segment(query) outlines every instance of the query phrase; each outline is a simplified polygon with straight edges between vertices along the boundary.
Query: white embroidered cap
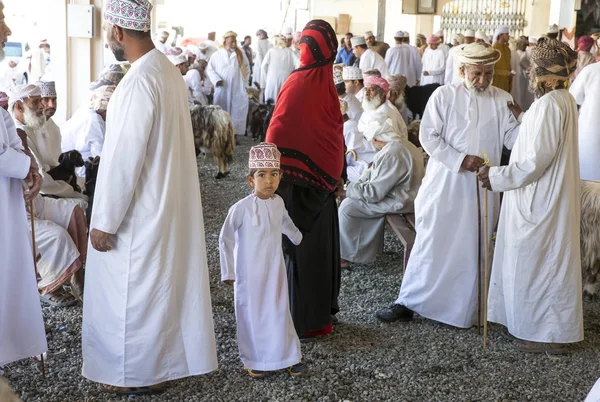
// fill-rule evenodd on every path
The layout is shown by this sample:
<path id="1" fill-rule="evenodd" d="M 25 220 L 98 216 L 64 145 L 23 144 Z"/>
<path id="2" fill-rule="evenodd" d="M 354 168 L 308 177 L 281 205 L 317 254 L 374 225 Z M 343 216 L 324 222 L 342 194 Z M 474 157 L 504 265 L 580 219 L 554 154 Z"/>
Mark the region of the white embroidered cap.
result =
<path id="1" fill-rule="evenodd" d="M 55 87 L 55 82 L 53 81 L 39 81 L 35 84 L 40 88 L 41 92 L 41 96 L 44 98 L 57 97 L 57 93 Z"/>
<path id="2" fill-rule="evenodd" d="M 148 32 L 151 28 L 151 16 L 152 4 L 147 0 L 105 0 L 104 16 L 104 20 L 111 24 L 127 29 Z"/>
<path id="3" fill-rule="evenodd" d="M 351 66 L 345 66 L 343 69 L 342 74 L 343 80 L 346 81 L 362 80 L 363 78 L 362 70 L 360 68 Z"/>
<path id="4" fill-rule="evenodd" d="M 276 145 L 271 143 L 263 142 L 253 147 L 250 149 L 249 162 L 249 169 L 269 168 L 280 169 L 280 162 L 281 154 Z"/>

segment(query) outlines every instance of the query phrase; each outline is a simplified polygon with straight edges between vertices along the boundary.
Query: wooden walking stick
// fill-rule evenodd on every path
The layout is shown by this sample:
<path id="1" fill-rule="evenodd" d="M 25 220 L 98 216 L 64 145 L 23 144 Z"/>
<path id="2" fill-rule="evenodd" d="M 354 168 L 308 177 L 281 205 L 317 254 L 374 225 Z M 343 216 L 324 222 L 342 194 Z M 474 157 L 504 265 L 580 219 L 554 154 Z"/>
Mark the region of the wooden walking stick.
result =
<path id="1" fill-rule="evenodd" d="M 35 216 L 34 211 L 33 200 L 28 201 L 28 206 L 30 214 L 31 227 L 32 245 L 33 250 L 34 270 L 35 275 L 37 280 L 39 276 L 37 266 L 37 250 L 35 236 L 35 228 L 34 224 Z M 45 379 L 45 372 L 44 355 L 43 352 L 40 356 L 40 362 L 42 375 Z"/>
<path id="2" fill-rule="evenodd" d="M 482 238 L 481 215 L 480 192 L 480 185 L 476 175 L 475 177 L 476 185 L 477 202 L 478 224 L 478 245 L 477 264 L 478 270 L 477 274 L 478 292 L 478 310 L 477 327 L 478 335 L 481 335 L 481 319 L 482 301 L 481 288 L 482 284 L 481 277 L 481 250 Z"/>
<path id="3" fill-rule="evenodd" d="M 484 277 L 483 300 L 483 348 L 487 349 L 487 308 L 488 307 L 487 302 L 489 281 L 488 277 L 489 271 L 489 253 L 488 222 L 488 191 L 484 187 L 483 199 L 484 197 L 484 210 L 483 214 L 484 218 L 483 227 L 484 251 Z M 478 155 L 484 159 L 484 165 L 489 165 L 489 160 L 488 155 L 484 152 L 483 152 Z"/>

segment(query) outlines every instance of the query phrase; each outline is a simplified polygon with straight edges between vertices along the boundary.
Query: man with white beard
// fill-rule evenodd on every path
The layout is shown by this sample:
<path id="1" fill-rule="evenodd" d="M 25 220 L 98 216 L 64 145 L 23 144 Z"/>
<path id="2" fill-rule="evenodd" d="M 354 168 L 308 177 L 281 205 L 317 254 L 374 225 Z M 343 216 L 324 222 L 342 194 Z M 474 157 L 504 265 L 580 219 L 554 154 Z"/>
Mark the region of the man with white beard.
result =
<path id="1" fill-rule="evenodd" d="M 394 36 L 396 44 L 387 51 L 385 59 L 388 69 L 390 75 L 401 75 L 406 77 L 409 86 L 415 86 L 419 80 L 422 70 L 422 65 L 421 58 L 416 48 L 414 48 L 415 51 L 411 50 L 411 45 L 404 42 L 404 31 L 398 31 Z"/>
<path id="2" fill-rule="evenodd" d="M 392 306 L 378 311 L 375 317 L 384 322 L 411 321 L 415 312 L 424 317 L 461 328 L 468 328 L 478 323 L 478 270 L 482 266 L 483 252 L 479 260 L 479 250 L 492 234 L 480 243 L 478 232 L 478 211 L 483 209 L 483 203 L 478 207 L 478 192 L 483 192 L 476 178 L 476 173 L 485 161 L 477 155 L 486 152 L 492 165 L 499 165 L 503 146 L 511 148 L 517 137 L 519 123 L 507 105 L 512 100 L 507 93 L 491 86 L 495 63 L 501 55 L 489 45 L 473 43 L 466 46 L 457 54 L 463 83 L 443 86 L 435 90 L 428 103 L 421 123 L 420 140 L 423 148 L 430 156 L 425 176 L 415 201 L 416 239 L 405 272 L 398 298 Z M 499 216 L 500 199 L 499 194 L 489 194 L 489 227 L 493 227 Z"/>
<path id="3" fill-rule="evenodd" d="M 14 123 L 10 116 L 4 109 L 0 107 L 0 206 L 0 255 L 2 259 L 2 268 L 0 272 L 0 322 L 0 367 L 15 361 L 44 353 L 47 349 L 46 337 L 37 288 L 31 239 L 27 224 L 25 203 L 35 199 L 41 185 L 41 179 L 35 159 L 25 148 L 21 139 L 17 134 Z M 3 4 L 0 0 L 0 61 L 4 59 L 4 47 L 11 32 L 5 21 Z"/>
<path id="4" fill-rule="evenodd" d="M 264 96 L 266 101 L 271 100 L 276 101 L 282 86 L 289 76 L 299 65 L 300 61 L 298 56 L 293 52 L 292 48 L 287 46 L 284 38 L 280 36 L 275 38 L 275 45 L 268 51 L 261 64 L 261 76 L 265 83 Z"/>
<path id="5" fill-rule="evenodd" d="M 446 60 L 447 54 L 440 48 L 441 40 L 438 36 L 430 35 L 427 39 L 428 48 L 424 52 L 422 60 L 422 73 L 420 81 L 420 85 L 425 85 L 435 83 L 442 85 L 444 84 L 444 79 L 446 64 Z"/>
<path id="6" fill-rule="evenodd" d="M 250 73 L 250 68 L 248 60 L 245 54 L 237 45 L 237 33 L 228 30 L 223 37 L 223 48 L 220 49 L 211 56 L 206 72 L 211 81 L 215 85 L 214 104 L 220 106 L 231 115 L 233 125 L 235 134 L 240 135 L 245 134 L 247 121 L 248 107 L 248 96 L 246 90 L 246 84 L 248 81 Z"/>
<path id="7" fill-rule="evenodd" d="M 46 122 L 40 88 L 32 84 L 14 87 L 10 90 L 8 110 L 13 118 L 17 130 L 22 130 L 27 136 L 27 140 L 29 148 L 36 159 L 43 181 L 40 193 L 47 195 L 66 199 L 75 202 L 85 210 L 87 206 L 87 196 L 74 190 L 72 186 L 66 182 L 61 180 L 56 181 L 47 173 L 53 168 L 59 165 L 58 160 L 50 160 L 44 150 L 43 143 L 40 139 L 42 136 L 40 131 Z"/>
<path id="8" fill-rule="evenodd" d="M 389 84 L 387 80 L 377 75 L 370 75 L 364 79 L 366 91 L 364 99 L 362 103 L 364 111 L 359 121 L 359 129 L 362 133 L 367 129 L 369 122 L 374 114 L 379 114 L 384 113 L 392 120 L 392 126 L 401 138 L 408 139 L 407 127 L 399 111 L 386 99 L 389 91 Z"/>
<path id="9" fill-rule="evenodd" d="M 406 107 L 405 98 L 405 89 L 407 85 L 407 80 L 405 76 L 399 75 L 390 75 L 387 80 L 390 86 L 389 89 L 389 102 L 393 104 L 400 113 L 406 125 L 407 125 L 412 121 L 413 117 L 412 112 Z"/>
<path id="10" fill-rule="evenodd" d="M 342 75 L 344 82 L 346 86 L 346 93 L 354 95 L 361 104 L 364 99 L 364 95 L 365 91 L 362 71 L 358 67 L 350 66 L 345 66 L 342 71 Z"/>

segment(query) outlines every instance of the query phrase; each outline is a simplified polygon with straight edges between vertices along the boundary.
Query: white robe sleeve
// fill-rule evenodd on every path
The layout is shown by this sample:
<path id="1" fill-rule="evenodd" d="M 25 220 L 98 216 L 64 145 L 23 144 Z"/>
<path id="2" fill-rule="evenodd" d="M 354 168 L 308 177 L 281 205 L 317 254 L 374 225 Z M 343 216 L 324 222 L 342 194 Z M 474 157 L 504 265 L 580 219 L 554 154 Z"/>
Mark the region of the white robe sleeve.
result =
<path id="1" fill-rule="evenodd" d="M 85 142 L 89 147 L 91 156 L 93 157 L 100 156 L 103 148 L 105 132 L 105 127 L 102 127 L 97 121 L 93 121 L 89 126 L 89 131 L 86 137 Z"/>
<path id="2" fill-rule="evenodd" d="M 261 75 L 262 79 L 266 82 L 266 78 L 268 73 L 269 63 L 270 65 L 270 59 L 273 52 L 269 50 L 263 60 L 261 66 Z"/>
<path id="3" fill-rule="evenodd" d="M 405 165 L 391 154 L 387 153 L 380 156 L 379 160 L 371 166 L 369 174 L 366 170 L 357 182 L 349 184 L 347 190 L 347 197 L 364 201 L 368 203 L 377 203 L 384 199 L 394 188 L 397 184 L 399 179 L 405 175 L 406 171 Z"/>
<path id="4" fill-rule="evenodd" d="M 583 69 L 579 74 L 576 80 L 573 81 L 571 87 L 570 85 L 569 91 L 574 98 L 577 104 L 581 106 L 585 100 L 585 94 L 586 84 L 588 84 L 587 73 L 588 69 Z"/>
<path id="5" fill-rule="evenodd" d="M 300 231 L 295 225 L 291 219 L 285 207 L 282 199 L 280 199 L 282 210 L 283 208 L 282 219 L 282 230 L 283 234 L 287 236 L 292 243 L 296 246 L 300 244 L 303 237 Z"/>
<path id="6" fill-rule="evenodd" d="M 118 230 L 131 204 L 145 160 L 147 145 L 154 121 L 154 113 L 157 101 L 148 87 L 141 81 L 130 83 L 129 94 L 119 108 L 111 109 L 111 127 L 106 127 L 111 131 L 110 149 L 105 142 L 100 169 L 104 177 L 118 184 L 120 191 L 106 191 L 96 192 L 94 199 L 93 227 L 106 233 L 115 234 Z"/>
<path id="7" fill-rule="evenodd" d="M 8 138 L 7 142 L 0 140 L 0 176 L 20 179 L 24 179 L 29 172 L 31 164 L 31 160 L 29 156 L 23 153 L 23 148 L 21 139 L 17 134 L 14 122 L 11 117 L 6 111 L 2 110 L 2 116 L 4 120 L 5 128 L 7 130 Z"/>
<path id="8" fill-rule="evenodd" d="M 421 57 L 420 52 L 416 51 L 418 52 L 413 52 L 413 56 L 415 69 L 415 76 L 417 77 L 417 81 L 418 81 L 420 77 L 423 70 L 422 58 Z"/>
<path id="9" fill-rule="evenodd" d="M 489 176 L 491 185 L 493 191 L 500 192 L 508 191 L 524 187 L 538 180 L 552 162 L 556 155 L 557 150 L 561 141 L 560 134 L 561 134 L 560 123 L 561 120 L 559 106 L 548 103 L 547 107 L 541 109 L 541 116 L 535 116 L 536 126 L 536 131 L 533 135 L 533 141 L 527 151 L 526 156 L 523 160 L 515 161 L 507 166 L 491 167 L 489 171 Z"/>
<path id="10" fill-rule="evenodd" d="M 445 76 L 444 82 L 448 84 L 451 84 L 453 80 L 454 68 L 454 51 L 451 51 L 448 56 L 447 61 L 446 59 Z"/>
<path id="11" fill-rule="evenodd" d="M 441 92 L 436 91 L 427 104 L 421 124 L 420 128 L 419 137 L 420 142 L 424 150 L 434 159 L 440 162 L 453 172 L 457 173 L 460 171 L 462 163 L 466 155 L 448 144 L 442 134 L 444 127 L 444 120 L 442 104 L 444 104 L 444 99 L 442 99 Z"/>
<path id="12" fill-rule="evenodd" d="M 444 56 L 437 55 L 437 57 L 441 59 L 439 60 L 434 60 L 436 61 L 435 65 L 428 69 L 428 73 L 432 76 L 444 75 L 445 71 L 446 65 L 445 53 L 443 53 Z"/>
<path id="13" fill-rule="evenodd" d="M 230 208 L 220 233 L 219 240 L 219 247 L 221 271 L 221 281 L 231 280 L 235 280 L 235 252 L 236 244 L 235 242 L 237 229 L 243 224 L 244 212 L 239 203 L 234 205 Z"/>
<path id="14" fill-rule="evenodd" d="M 220 81 L 224 81 L 224 80 L 217 71 L 218 70 L 218 66 L 216 66 L 218 57 L 220 55 L 216 54 L 215 53 L 214 57 L 211 57 L 208 63 L 208 65 L 206 69 L 206 73 L 209 78 L 214 85 L 215 85 Z"/>
<path id="15" fill-rule="evenodd" d="M 516 119 L 510 110 L 507 114 L 506 121 L 503 127 L 505 128 L 503 144 L 507 149 L 512 150 L 513 147 L 518 137 L 520 128 L 520 122 Z"/>

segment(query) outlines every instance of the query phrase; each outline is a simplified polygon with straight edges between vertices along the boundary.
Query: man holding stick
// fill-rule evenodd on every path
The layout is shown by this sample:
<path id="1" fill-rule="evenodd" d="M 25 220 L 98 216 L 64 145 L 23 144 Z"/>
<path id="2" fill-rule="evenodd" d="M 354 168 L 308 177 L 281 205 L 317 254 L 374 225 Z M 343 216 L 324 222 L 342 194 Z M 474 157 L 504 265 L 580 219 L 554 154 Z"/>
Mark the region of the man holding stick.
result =
<path id="1" fill-rule="evenodd" d="M 512 100 L 508 93 L 491 86 L 495 65 L 501 54 L 487 44 L 472 43 L 457 51 L 462 82 L 440 87 L 432 95 L 421 122 L 420 141 L 427 153 L 431 156 L 423 182 L 415 201 L 416 226 L 417 234 L 398 298 L 392 306 L 378 311 L 375 317 L 384 322 L 411 321 L 414 311 L 427 318 L 462 328 L 467 328 L 478 324 L 479 285 L 483 259 L 483 246 L 487 240 L 478 233 L 479 213 L 483 213 L 483 195 L 478 204 L 478 194 L 481 190 L 475 175 L 485 162 L 479 155 L 486 152 L 492 164 L 499 164 L 503 145 L 511 148 L 517 136 L 519 124 L 508 105 Z M 488 223 L 492 228 L 499 214 L 499 194 L 490 194 Z"/>
<path id="2" fill-rule="evenodd" d="M 517 338 L 514 348 L 526 352 L 560 354 L 568 351 L 567 344 L 583 341 L 582 280 L 580 254 L 580 204 L 578 146 L 578 116 L 576 102 L 565 87 L 577 67 L 577 54 L 565 44 L 551 38 L 542 38 L 532 52 L 531 83 L 538 99 L 524 117 L 521 133 L 516 143 L 508 166 L 483 167 L 479 176 L 485 188 L 496 192 L 505 191 L 500 219 L 490 284 L 488 319 L 507 327 L 510 334 Z"/>

